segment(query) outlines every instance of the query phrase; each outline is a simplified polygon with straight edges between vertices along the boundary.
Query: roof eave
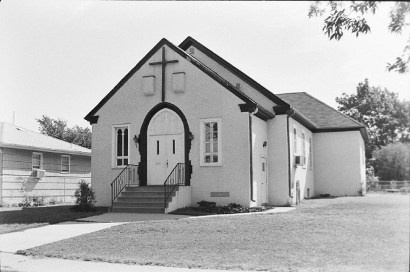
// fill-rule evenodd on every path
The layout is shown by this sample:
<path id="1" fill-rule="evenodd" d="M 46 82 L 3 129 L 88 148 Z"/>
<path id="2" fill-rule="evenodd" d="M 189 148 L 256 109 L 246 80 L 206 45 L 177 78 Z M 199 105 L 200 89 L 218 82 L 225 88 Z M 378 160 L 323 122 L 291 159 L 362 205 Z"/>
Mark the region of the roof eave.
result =
<path id="1" fill-rule="evenodd" d="M 7 143 L 0 143 L 0 147 L 11 148 L 18 149 L 22 149 L 39 151 L 55 153 L 60 153 L 74 155 L 78 155 L 91 156 L 91 149 L 89 152 L 81 151 L 70 150 L 58 149 L 49 148 L 32 146 L 22 145 Z"/>

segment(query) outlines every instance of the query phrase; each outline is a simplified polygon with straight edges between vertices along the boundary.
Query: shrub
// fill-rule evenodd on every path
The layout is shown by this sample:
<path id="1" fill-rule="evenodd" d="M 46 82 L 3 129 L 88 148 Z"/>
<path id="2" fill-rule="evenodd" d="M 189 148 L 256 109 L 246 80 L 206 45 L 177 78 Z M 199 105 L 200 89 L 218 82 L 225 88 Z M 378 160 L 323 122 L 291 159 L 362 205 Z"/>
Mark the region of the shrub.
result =
<path id="1" fill-rule="evenodd" d="M 410 178 L 410 143 L 405 143 L 397 142 L 383 147 L 373 152 L 374 161 L 374 165 L 376 173 L 381 180 L 398 180 L 396 181 L 409 180 Z"/>
<path id="2" fill-rule="evenodd" d="M 76 199 L 76 203 L 77 205 L 69 209 L 77 212 L 82 212 L 97 211 L 94 207 L 95 199 L 95 195 L 92 189 L 90 184 L 83 180 L 82 180 L 78 183 L 78 187 L 75 192 L 74 195 Z"/>

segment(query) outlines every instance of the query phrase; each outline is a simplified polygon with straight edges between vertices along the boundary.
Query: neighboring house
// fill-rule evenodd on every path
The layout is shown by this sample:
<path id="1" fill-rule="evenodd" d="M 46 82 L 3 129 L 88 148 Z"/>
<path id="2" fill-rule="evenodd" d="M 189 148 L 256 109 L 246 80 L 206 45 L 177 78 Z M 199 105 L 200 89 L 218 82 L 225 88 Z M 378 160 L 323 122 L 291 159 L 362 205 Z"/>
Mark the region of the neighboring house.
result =
<path id="1" fill-rule="evenodd" d="M 202 200 L 212 201 L 222 205 L 237 203 L 247 207 L 267 205 L 289 205 L 320 194 L 327 194 L 339 196 L 359 194 L 365 180 L 364 142 L 369 140 L 364 126 L 305 93 L 274 94 L 191 37 L 187 37 L 178 47 L 163 39 L 117 84 L 85 118 L 93 127 L 93 147 L 92 164 L 93 184 L 99 205 L 113 206 L 113 211 L 146 212 L 168 212 L 179 207 L 193 205 Z M 165 184 L 186 185 L 177 187 L 173 198 L 167 199 L 171 186 L 161 186 Z"/>
<path id="2" fill-rule="evenodd" d="M 15 203 L 20 203 L 26 200 L 31 201 L 41 198 L 46 202 L 52 200 L 59 202 L 71 202 L 75 201 L 74 192 L 81 180 L 91 183 L 91 150 L 60 140 L 7 123 L 0 123 L 0 190 L 1 202 L 10 204 Z"/>

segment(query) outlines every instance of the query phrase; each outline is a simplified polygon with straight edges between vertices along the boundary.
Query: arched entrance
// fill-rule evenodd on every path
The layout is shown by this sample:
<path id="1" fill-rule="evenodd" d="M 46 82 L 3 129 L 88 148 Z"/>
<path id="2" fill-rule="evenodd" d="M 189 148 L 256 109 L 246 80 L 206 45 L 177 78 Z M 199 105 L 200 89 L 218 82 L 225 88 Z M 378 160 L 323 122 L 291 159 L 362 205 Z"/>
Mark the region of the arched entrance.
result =
<path id="1" fill-rule="evenodd" d="M 170 173 L 178 163 L 184 163 L 184 130 L 182 121 L 178 115 L 175 112 L 168 108 L 164 108 L 156 113 L 151 120 L 148 126 L 147 135 L 147 142 L 148 146 L 147 155 L 147 185 L 162 185 Z"/>
<path id="2" fill-rule="evenodd" d="M 139 149 L 141 157 L 139 168 L 140 186 L 153 185 L 162 185 L 169 174 L 173 169 L 177 163 L 185 163 L 185 185 L 190 185 L 191 165 L 189 158 L 189 154 L 191 146 L 192 135 L 189 129 L 188 123 L 184 115 L 180 109 L 171 103 L 163 102 L 156 106 L 147 114 L 141 127 L 139 139 Z"/>

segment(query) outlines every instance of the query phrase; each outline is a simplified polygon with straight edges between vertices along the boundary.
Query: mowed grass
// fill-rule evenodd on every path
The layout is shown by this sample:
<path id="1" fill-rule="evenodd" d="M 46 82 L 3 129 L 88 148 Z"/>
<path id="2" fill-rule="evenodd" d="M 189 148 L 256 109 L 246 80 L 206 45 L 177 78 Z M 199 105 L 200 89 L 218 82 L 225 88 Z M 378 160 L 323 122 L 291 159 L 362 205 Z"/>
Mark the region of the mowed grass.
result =
<path id="1" fill-rule="evenodd" d="M 353 197 L 306 200 L 295 210 L 287 213 L 242 215 L 162 221 L 130 223 L 27 250 L 20 254 L 73 259 L 131 264 L 218 269 L 273 271 L 409 271 L 409 195 L 378 195 L 374 194 L 363 197 Z"/>
<path id="2" fill-rule="evenodd" d="M 0 208 L 0 234 L 1 234 L 19 231 L 26 229 L 38 227 L 67 221 L 71 221 L 82 218 L 105 213 L 107 212 L 107 208 L 101 207 L 97 207 L 98 212 L 74 212 L 69 210 L 73 205 L 62 205 L 60 206 L 48 206 L 25 208 Z"/>

